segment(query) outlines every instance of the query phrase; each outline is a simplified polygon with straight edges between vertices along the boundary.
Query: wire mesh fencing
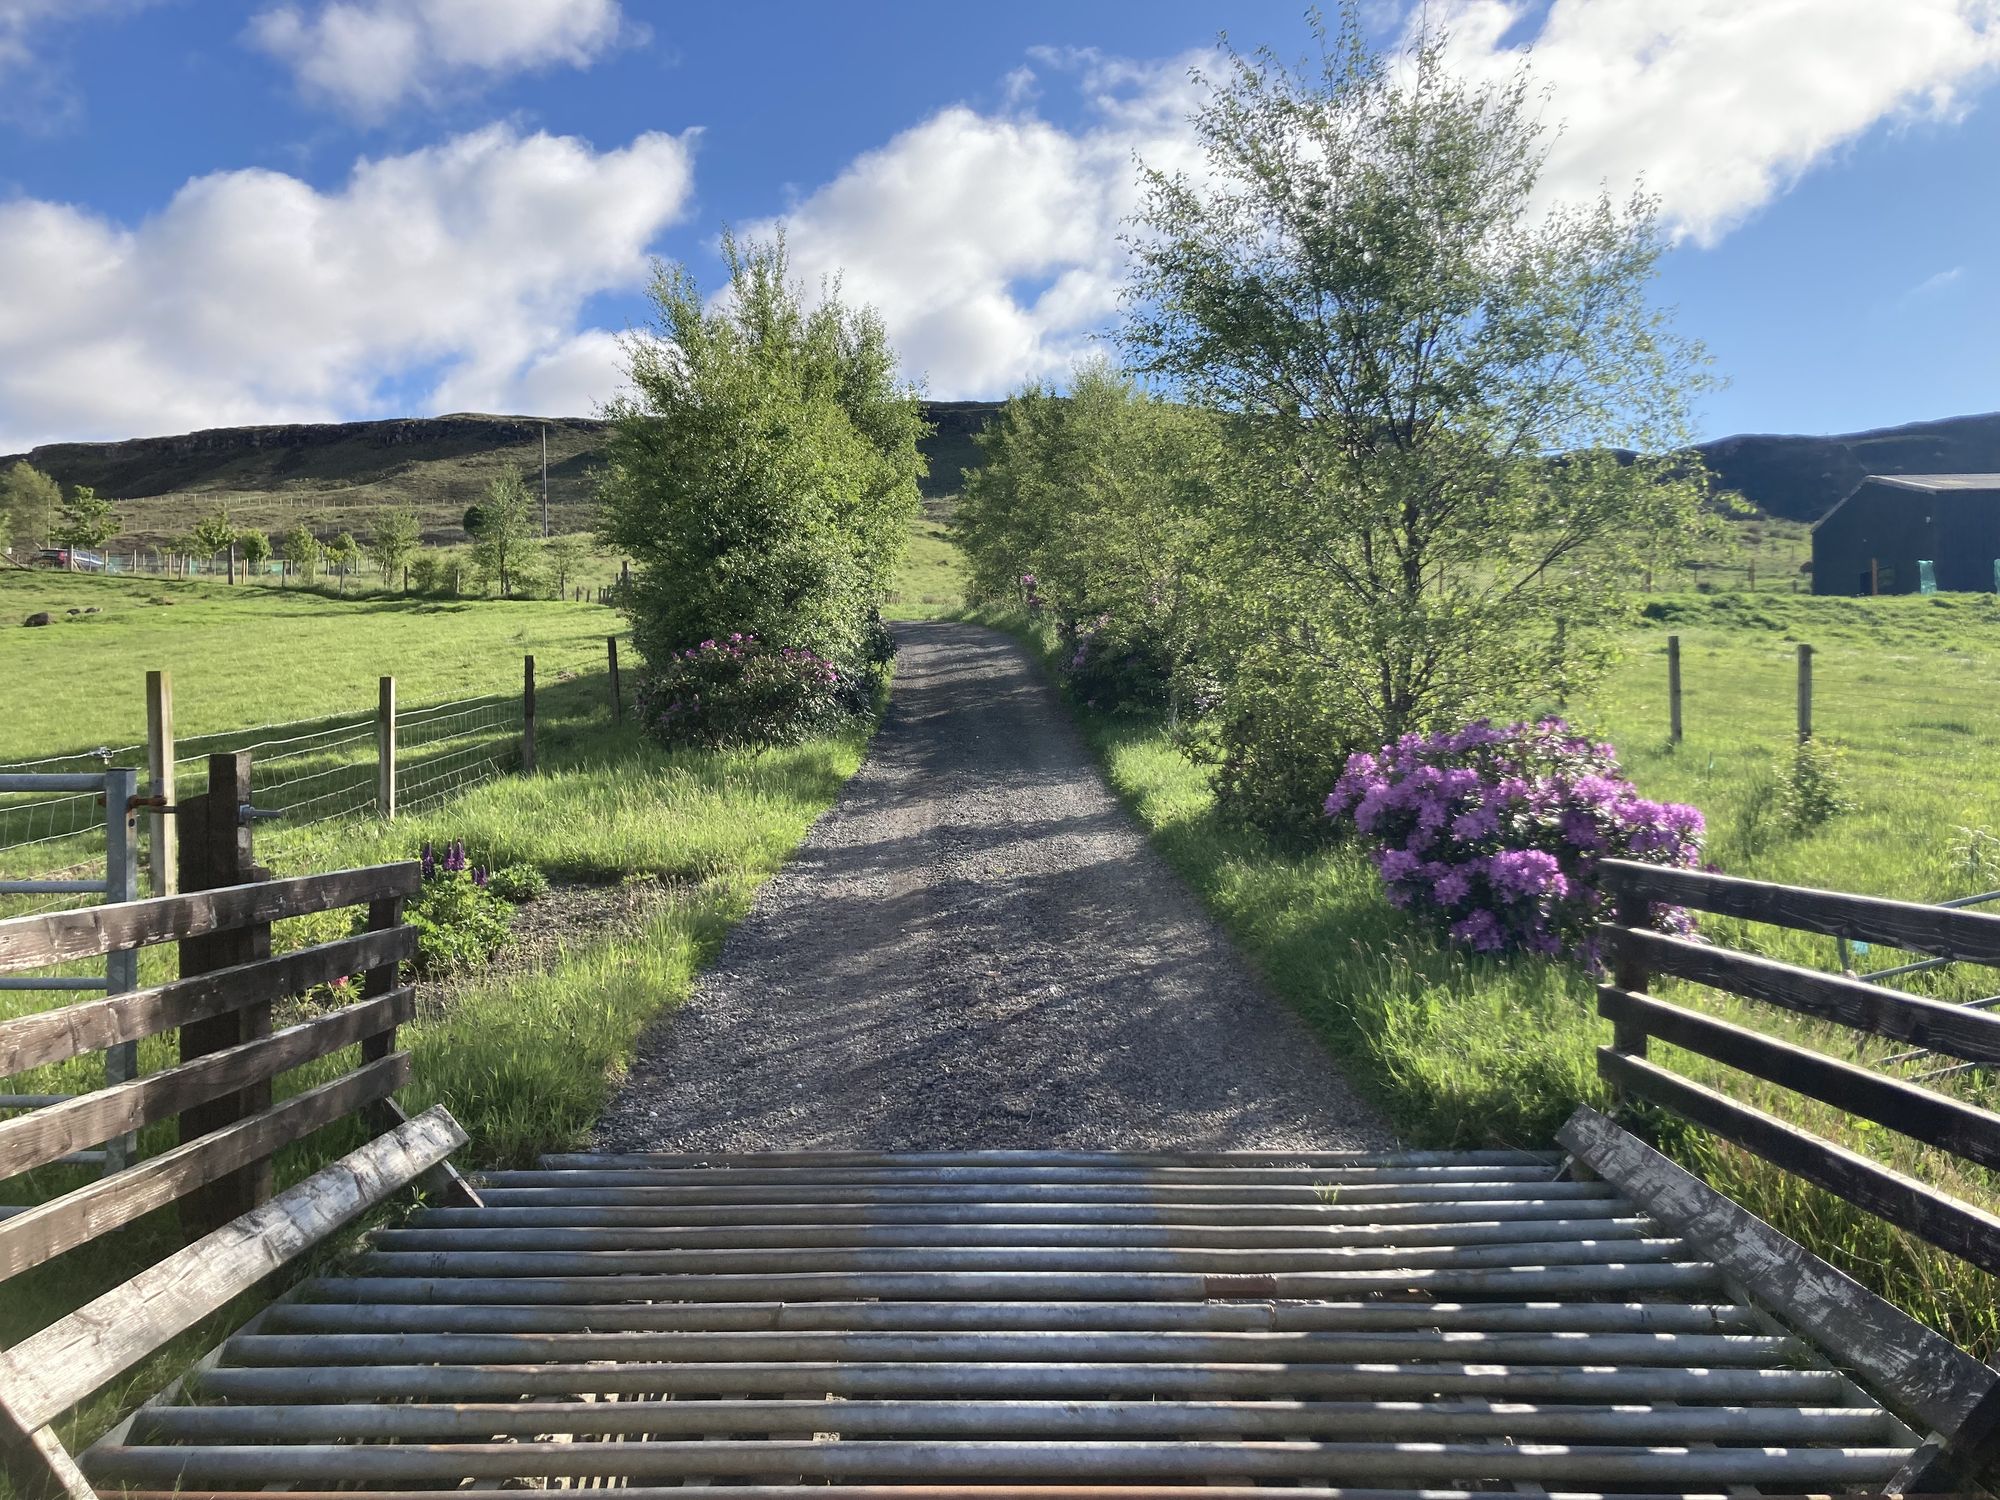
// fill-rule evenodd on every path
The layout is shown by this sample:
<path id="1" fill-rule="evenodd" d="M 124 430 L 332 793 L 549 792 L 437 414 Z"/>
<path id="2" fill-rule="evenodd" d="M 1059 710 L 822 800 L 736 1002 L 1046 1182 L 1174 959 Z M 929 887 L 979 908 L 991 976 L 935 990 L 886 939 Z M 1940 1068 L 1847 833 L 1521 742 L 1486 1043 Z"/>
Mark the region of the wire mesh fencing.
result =
<path id="1" fill-rule="evenodd" d="M 105 814 L 100 793 L 93 791 L 0 793 L 0 881 L 102 882 L 106 874 Z M 144 767 L 145 746 L 130 744 L 0 765 L 0 772 L 49 775 L 86 774 L 122 767 Z M 75 895 L 49 892 L 30 894 L 0 894 L 0 917 L 64 909 L 79 903 Z"/>
<path id="2" fill-rule="evenodd" d="M 499 693 L 403 707 L 386 720 L 381 710 L 253 726 L 180 739 L 172 748 L 173 784 L 180 795 L 193 795 L 206 785 L 206 760 L 214 753 L 250 752 L 254 808 L 279 817 L 281 829 L 419 811 L 522 768 L 527 714 L 521 693 Z M 94 793 L 0 794 L 0 881 L 103 880 L 106 866 L 104 809 Z M 571 665 L 549 673 L 544 682 L 544 712 L 568 720 L 607 713 L 610 701 L 602 677 Z M 126 766 L 139 771 L 144 792 L 150 755 L 146 744 L 105 747 L 0 765 L 0 772 L 76 773 Z M 63 908 L 75 899 L 45 892 L 31 896 L 0 894 L 0 917 Z M 151 888 L 152 839 L 145 840 L 141 888 Z"/>

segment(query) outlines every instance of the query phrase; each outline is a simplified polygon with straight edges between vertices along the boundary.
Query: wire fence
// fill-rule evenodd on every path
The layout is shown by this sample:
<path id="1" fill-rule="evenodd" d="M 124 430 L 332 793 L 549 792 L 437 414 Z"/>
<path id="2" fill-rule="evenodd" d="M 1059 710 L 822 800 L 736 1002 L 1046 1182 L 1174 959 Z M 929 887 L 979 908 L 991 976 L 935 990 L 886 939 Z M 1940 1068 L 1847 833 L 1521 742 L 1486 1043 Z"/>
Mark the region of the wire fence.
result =
<path id="1" fill-rule="evenodd" d="M 214 753 L 250 752 L 253 807 L 281 816 L 283 829 L 381 816 L 391 804 L 397 814 L 418 812 L 522 767 L 527 703 L 520 693 L 500 693 L 399 708 L 393 717 L 393 789 L 384 786 L 383 721 L 376 712 L 259 725 L 180 739 L 173 748 L 174 784 L 184 794 L 205 784 L 207 758 Z M 105 870 L 105 810 L 96 792 L 0 793 L 0 880 L 102 880 Z M 138 770 L 145 791 L 149 747 L 136 743 L 0 764 L 0 773 L 66 774 L 127 767 Z M 567 669 L 551 675 L 543 714 L 603 713 L 610 705 L 601 679 Z M 0 895 L 0 917 L 60 909 L 77 903 L 71 894 Z M 150 875 L 152 840 L 146 839 L 141 874 Z"/>

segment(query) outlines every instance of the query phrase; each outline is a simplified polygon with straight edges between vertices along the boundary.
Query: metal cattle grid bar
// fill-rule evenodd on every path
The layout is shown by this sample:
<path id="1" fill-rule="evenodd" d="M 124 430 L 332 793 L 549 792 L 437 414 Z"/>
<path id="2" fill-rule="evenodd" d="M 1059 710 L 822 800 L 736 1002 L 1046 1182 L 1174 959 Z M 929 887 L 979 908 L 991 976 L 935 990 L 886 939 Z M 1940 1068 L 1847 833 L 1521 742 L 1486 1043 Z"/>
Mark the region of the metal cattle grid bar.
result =
<path id="1" fill-rule="evenodd" d="M 345 1274 L 306 1282 L 84 1456 L 101 1487 L 186 1496 L 365 1488 L 414 1496 L 479 1484 L 761 1495 L 807 1487 L 824 1496 L 1318 1494 L 1472 1490 L 1693 1492 L 1869 1490 L 1895 1475 L 1918 1441 L 1910 1426 L 1769 1316 L 1731 1296 L 1720 1269 L 1606 1181 L 1561 1181 L 1555 1159 L 1537 1154 L 1140 1155 L 991 1153 L 922 1156 L 562 1157 L 486 1179 L 483 1208 L 428 1208 L 377 1239 Z"/>

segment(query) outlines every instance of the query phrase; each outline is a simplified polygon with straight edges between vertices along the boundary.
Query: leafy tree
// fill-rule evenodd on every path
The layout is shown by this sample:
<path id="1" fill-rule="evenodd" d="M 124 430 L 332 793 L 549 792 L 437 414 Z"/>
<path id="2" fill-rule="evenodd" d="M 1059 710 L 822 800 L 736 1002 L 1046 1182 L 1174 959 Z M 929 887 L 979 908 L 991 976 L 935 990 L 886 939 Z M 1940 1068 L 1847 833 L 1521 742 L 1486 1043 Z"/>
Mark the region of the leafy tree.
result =
<path id="1" fill-rule="evenodd" d="M 172 559 L 176 577 L 185 581 L 189 575 L 191 561 L 200 551 L 200 544 L 193 531 L 170 535 L 165 542 L 166 550 Z"/>
<path id="2" fill-rule="evenodd" d="M 12 536 L 25 545 L 46 545 L 52 534 L 62 501 L 61 488 L 54 479 L 23 461 L 16 461 L 0 478 L 0 511 L 12 520 Z"/>
<path id="3" fill-rule="evenodd" d="M 1333 33 L 1319 26 L 1320 68 L 1296 72 L 1270 54 L 1234 55 L 1194 122 L 1206 161 L 1199 175 L 1146 170 L 1124 342 L 1138 369 L 1227 422 L 1239 470 L 1216 560 L 1236 609 L 1224 623 L 1225 747 L 1247 784 L 1298 776 L 1286 798 L 1322 796 L 1345 752 L 1480 711 L 1538 704 L 1578 674 L 1627 602 L 1627 581 L 1662 541 L 1702 529 L 1700 473 L 1688 451 L 1687 396 L 1704 381 L 1700 347 L 1679 339 L 1646 298 L 1664 244 L 1653 199 L 1548 205 L 1535 192 L 1548 144 L 1528 75 L 1481 83 L 1453 76 L 1441 32 L 1423 32 L 1400 59 L 1371 53 L 1353 0 Z M 1302 733 L 1318 747 L 1304 767 L 1279 742 Z"/>
<path id="4" fill-rule="evenodd" d="M 1022 580 L 1034 578 L 1033 598 L 1055 613 L 1061 634 L 1145 657 L 1161 676 L 1155 685 L 1175 726 L 1204 641 L 1215 496 L 1228 484 L 1218 425 L 1208 414 L 1146 394 L 1101 359 L 1080 368 L 1066 396 L 1034 383 L 1010 398 L 980 438 L 982 464 L 970 473 L 957 517 L 958 536 L 967 553 L 975 598 L 1012 601 L 1029 593 Z"/>
<path id="5" fill-rule="evenodd" d="M 236 544 L 244 561 L 246 572 L 253 574 L 260 570 L 273 554 L 269 537 L 261 530 L 250 528 L 238 533 Z"/>
<path id="6" fill-rule="evenodd" d="M 569 581 L 588 555 L 591 539 L 587 534 L 574 533 L 552 536 L 543 543 L 543 554 L 553 580 L 557 597 L 566 597 Z"/>
<path id="7" fill-rule="evenodd" d="M 121 530 L 121 521 L 112 503 L 98 496 L 92 487 L 79 485 L 71 488 L 63 498 L 54 524 L 50 530 L 51 541 L 72 552 L 70 567 L 75 570 L 75 551 L 99 548 Z"/>
<path id="8" fill-rule="evenodd" d="M 509 598 L 536 530 L 534 498 L 525 485 L 519 470 L 510 465 L 489 483 L 484 501 L 468 510 L 465 523 L 473 539 L 472 565 L 482 574 L 497 579 L 502 597 Z"/>
<path id="9" fill-rule="evenodd" d="M 212 560 L 216 554 L 234 548 L 241 534 L 231 521 L 225 508 L 204 517 L 187 536 L 190 552 Z M 231 576 L 233 581 L 234 554 L 232 550 L 231 561 Z"/>
<path id="10" fill-rule="evenodd" d="M 4 508 L 0 508 L 0 552 L 11 552 L 13 518 Z"/>
<path id="11" fill-rule="evenodd" d="M 382 511 L 376 516 L 367 549 L 368 557 L 380 571 L 384 584 L 393 584 L 396 576 L 420 545 L 420 526 L 415 511 L 405 506 Z"/>
<path id="12" fill-rule="evenodd" d="M 299 523 L 285 533 L 280 543 L 281 555 L 289 573 L 306 583 L 312 583 L 317 577 L 323 554 L 322 544 L 307 525 Z"/>
<path id="13" fill-rule="evenodd" d="M 350 531 L 342 531 L 333 540 L 323 545 L 323 554 L 326 565 L 336 571 L 339 580 L 338 591 L 344 595 L 345 580 L 350 569 L 360 564 L 364 557 L 363 550 Z"/>
<path id="14" fill-rule="evenodd" d="M 805 648 L 850 667 L 865 657 L 872 611 L 884 595 L 919 501 L 921 415 L 915 391 L 895 380 L 895 356 L 876 313 L 844 304 L 837 284 L 826 285 L 813 308 L 788 275 L 784 243 L 740 244 L 725 236 L 728 294 L 707 300 L 684 267 L 661 267 L 651 287 L 656 327 L 625 343 L 632 394 L 611 402 L 607 470 L 600 489 L 603 538 L 634 558 L 632 585 L 624 600 L 639 651 L 653 662 L 720 632 L 753 631 L 767 642 Z"/>

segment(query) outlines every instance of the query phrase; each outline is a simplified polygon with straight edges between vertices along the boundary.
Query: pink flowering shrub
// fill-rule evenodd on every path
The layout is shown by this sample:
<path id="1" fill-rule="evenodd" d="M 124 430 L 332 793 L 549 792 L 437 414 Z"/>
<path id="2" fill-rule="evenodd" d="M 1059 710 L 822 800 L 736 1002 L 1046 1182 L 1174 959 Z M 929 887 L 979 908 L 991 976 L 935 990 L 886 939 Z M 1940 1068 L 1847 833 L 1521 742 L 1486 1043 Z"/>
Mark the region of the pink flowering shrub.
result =
<path id="1" fill-rule="evenodd" d="M 843 672 L 807 648 L 769 646 L 753 634 L 736 633 L 677 651 L 655 668 L 639 690 L 639 721 L 657 738 L 666 744 L 710 747 L 797 742 L 828 730 L 855 710 L 852 686 Z"/>
<path id="2" fill-rule="evenodd" d="M 1593 932 L 1606 899 L 1596 867 L 1607 856 L 1689 868 L 1698 862 L 1705 821 L 1696 807 L 1645 800 L 1621 774 L 1612 746 L 1579 736 L 1559 719 L 1499 726 L 1483 719 L 1450 734 L 1407 735 L 1378 752 L 1352 754 L 1324 808 L 1328 817 L 1347 819 L 1376 845 L 1371 856 L 1393 904 L 1437 917 L 1455 940 L 1482 952 L 1571 953 L 1596 966 Z M 1688 931 L 1687 913 L 1662 907 L 1654 915 L 1661 930 Z"/>

